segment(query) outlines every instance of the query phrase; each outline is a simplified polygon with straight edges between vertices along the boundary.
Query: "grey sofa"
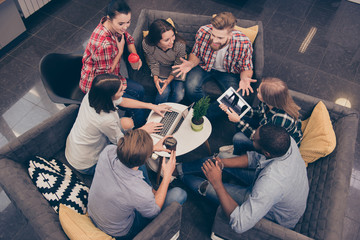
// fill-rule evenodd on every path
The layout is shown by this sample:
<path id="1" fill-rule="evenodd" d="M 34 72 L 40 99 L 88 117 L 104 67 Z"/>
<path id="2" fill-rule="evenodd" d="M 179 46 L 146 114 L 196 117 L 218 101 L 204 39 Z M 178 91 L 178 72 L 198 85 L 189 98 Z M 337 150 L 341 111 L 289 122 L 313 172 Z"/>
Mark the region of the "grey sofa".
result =
<path id="1" fill-rule="evenodd" d="M 135 40 L 135 45 L 143 63 L 143 67 L 138 71 L 129 70 L 129 75 L 132 79 L 137 81 L 143 85 L 147 91 L 153 91 L 155 97 L 156 88 L 150 75 L 150 70 L 147 65 L 144 56 L 142 48 L 143 31 L 147 30 L 153 21 L 160 18 L 165 19 L 170 18 L 174 21 L 176 29 L 181 36 L 186 40 L 187 52 L 190 53 L 195 41 L 195 35 L 198 29 L 202 26 L 210 23 L 211 16 L 199 15 L 155 10 L 143 9 L 140 14 L 134 31 L 132 35 Z M 263 26 L 261 21 L 254 21 L 237 19 L 237 25 L 245 28 L 257 25 L 259 26 L 258 33 L 253 45 L 253 54 L 254 74 L 253 78 L 258 79 L 257 86 L 261 80 L 264 64 Z M 211 81 L 205 85 L 205 91 L 210 95 L 220 95 L 221 93 L 215 82 Z"/>
<path id="2" fill-rule="evenodd" d="M 342 238 L 343 223 L 345 215 L 347 195 L 349 187 L 354 157 L 359 115 L 356 111 L 327 101 L 323 101 L 328 109 L 336 136 L 337 145 L 334 151 L 326 157 L 320 159 L 313 163 L 309 164 L 307 170 L 310 189 L 305 213 L 293 230 L 285 228 L 273 222 L 263 219 L 258 222 L 254 228 L 242 234 L 237 234 L 229 227 L 229 223 L 220 207 L 218 208 L 212 230 L 212 239 L 285 239 L 289 240 L 294 239 L 315 239 L 338 240 Z M 313 107 L 321 100 L 298 92 L 292 91 L 292 95 L 297 104 L 301 107 L 302 119 L 306 119 L 311 114 Z"/>
<path id="3" fill-rule="evenodd" d="M 64 149 L 67 136 L 76 118 L 78 110 L 78 105 L 71 105 L 22 135 L 7 145 L 0 149 L 0 185 L 20 212 L 26 219 L 39 239 L 68 239 L 61 227 L 58 216 L 32 182 L 27 172 L 26 163 L 29 159 L 36 155 L 49 159 L 52 157 L 61 161 L 67 163 L 64 154 Z M 156 218 L 141 232 L 137 235 L 135 239 L 170 239 L 174 236 L 178 236 L 180 228 L 182 208 L 178 203 L 174 203 L 167 208 Z M 85 178 L 80 174 L 77 176 L 89 186 L 92 179 Z"/>

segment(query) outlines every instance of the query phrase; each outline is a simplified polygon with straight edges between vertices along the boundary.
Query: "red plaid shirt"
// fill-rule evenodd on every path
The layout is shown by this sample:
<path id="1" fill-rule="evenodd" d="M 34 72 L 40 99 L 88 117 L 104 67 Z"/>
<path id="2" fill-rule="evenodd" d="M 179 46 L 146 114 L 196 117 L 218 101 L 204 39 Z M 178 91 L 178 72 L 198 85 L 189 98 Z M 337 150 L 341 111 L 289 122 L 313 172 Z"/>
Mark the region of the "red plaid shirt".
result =
<path id="1" fill-rule="evenodd" d="M 227 72 L 236 74 L 240 74 L 242 71 L 249 70 L 253 70 L 252 55 L 253 49 L 250 40 L 245 35 L 238 31 L 233 31 L 233 35 L 229 43 L 229 47 L 225 54 L 224 61 L 224 66 Z M 193 47 L 192 52 L 195 56 L 199 58 L 200 60 L 199 66 L 203 68 L 206 71 L 210 71 L 214 64 L 216 57 L 217 51 L 211 50 L 210 44 L 212 25 L 210 24 L 201 27 L 198 31 L 196 35 L 196 41 Z"/>
<path id="2" fill-rule="evenodd" d="M 121 34 L 116 33 L 114 34 L 103 26 L 103 24 L 106 20 L 106 17 L 103 17 L 98 25 L 93 32 L 88 43 L 84 53 L 82 61 L 83 65 L 81 73 L 81 77 L 79 85 L 82 91 L 86 93 L 90 90 L 92 82 L 95 76 L 105 73 L 110 73 L 121 76 L 121 80 L 126 81 L 126 79 L 120 75 L 120 62 L 115 68 L 113 72 L 111 72 L 111 67 L 113 62 L 115 58 L 118 53 L 118 50 L 115 37 L 117 37 Z M 134 39 L 129 33 L 125 32 L 125 37 L 127 45 L 134 44 Z"/>

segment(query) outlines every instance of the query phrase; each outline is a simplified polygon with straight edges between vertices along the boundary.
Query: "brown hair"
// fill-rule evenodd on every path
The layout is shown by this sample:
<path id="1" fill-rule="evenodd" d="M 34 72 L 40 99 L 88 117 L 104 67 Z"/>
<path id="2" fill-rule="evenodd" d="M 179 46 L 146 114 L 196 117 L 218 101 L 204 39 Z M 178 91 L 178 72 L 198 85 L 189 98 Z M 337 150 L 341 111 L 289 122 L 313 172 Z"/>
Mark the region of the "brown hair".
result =
<path id="1" fill-rule="evenodd" d="M 122 163 L 129 168 L 139 167 L 145 163 L 146 159 L 150 157 L 153 151 L 153 141 L 149 134 L 145 131 L 141 129 L 134 129 L 136 130 L 131 130 L 126 133 L 123 138 L 120 139 L 117 146 L 117 156 Z"/>
<path id="2" fill-rule="evenodd" d="M 217 14 L 211 19 L 211 23 L 214 28 L 221 30 L 225 29 L 229 29 L 229 31 L 232 31 L 236 23 L 236 19 L 232 13 L 228 12 L 224 12 Z"/>
<path id="3" fill-rule="evenodd" d="M 285 112 L 296 120 L 300 117 L 299 110 L 301 109 L 293 100 L 289 93 L 288 89 L 287 84 L 278 78 L 269 77 L 263 79 L 259 87 L 260 93 L 262 98 L 265 103 L 272 106 L 285 111 Z"/>

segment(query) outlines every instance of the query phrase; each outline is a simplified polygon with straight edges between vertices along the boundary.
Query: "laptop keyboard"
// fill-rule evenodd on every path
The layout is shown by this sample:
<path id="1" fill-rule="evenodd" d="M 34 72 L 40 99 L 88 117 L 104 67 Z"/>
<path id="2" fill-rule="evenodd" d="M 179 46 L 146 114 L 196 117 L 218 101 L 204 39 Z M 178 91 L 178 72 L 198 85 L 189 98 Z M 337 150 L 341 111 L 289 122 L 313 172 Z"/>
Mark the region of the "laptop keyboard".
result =
<path id="1" fill-rule="evenodd" d="M 174 111 L 170 112 L 166 112 L 164 116 L 160 122 L 161 123 L 163 124 L 163 128 L 162 129 L 158 134 L 162 136 L 165 136 L 168 132 L 172 125 L 179 113 Z"/>

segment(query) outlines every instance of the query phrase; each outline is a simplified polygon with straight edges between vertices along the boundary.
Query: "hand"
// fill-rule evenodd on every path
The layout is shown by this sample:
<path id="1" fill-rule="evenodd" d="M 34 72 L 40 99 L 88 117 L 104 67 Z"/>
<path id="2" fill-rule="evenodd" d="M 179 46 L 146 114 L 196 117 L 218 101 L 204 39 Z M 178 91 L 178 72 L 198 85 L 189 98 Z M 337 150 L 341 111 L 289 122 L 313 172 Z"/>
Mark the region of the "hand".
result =
<path id="1" fill-rule="evenodd" d="M 250 77 L 246 77 L 242 79 L 241 78 L 239 84 L 239 88 L 237 90 L 238 93 L 241 89 L 242 91 L 242 96 L 246 95 L 245 94 L 245 92 L 247 97 L 250 94 L 249 91 L 252 93 L 254 92 L 251 86 L 252 81 L 253 82 L 257 82 L 257 80 L 249 78 Z"/>
<path id="2" fill-rule="evenodd" d="M 175 151 L 171 151 L 170 158 L 166 163 L 166 160 L 164 156 L 163 159 L 162 168 L 163 174 L 163 178 L 166 179 L 171 179 L 172 175 L 173 171 L 174 172 L 176 164 L 176 153 Z"/>
<path id="3" fill-rule="evenodd" d="M 165 104 L 160 104 L 162 105 L 153 105 L 152 110 L 156 113 L 163 117 L 164 117 L 164 113 L 166 112 L 170 112 L 171 111 L 170 109 L 171 107 Z"/>
<path id="4" fill-rule="evenodd" d="M 154 82 L 157 89 L 160 95 L 163 93 L 161 92 L 163 92 L 161 87 L 160 86 L 160 82 L 161 82 L 163 81 L 159 78 L 157 77 L 159 76 L 154 76 Z"/>
<path id="5" fill-rule="evenodd" d="M 141 58 L 140 60 L 139 58 L 139 62 L 137 70 L 139 70 L 141 68 L 142 64 Z"/>
<path id="6" fill-rule="evenodd" d="M 192 68 L 193 67 L 191 62 L 184 59 L 185 58 L 180 58 L 180 59 L 182 62 L 183 63 L 179 65 L 175 65 L 171 67 L 174 69 L 173 72 L 174 73 L 180 72 L 176 75 L 176 77 L 180 77 L 182 75 L 184 78 L 185 76 Z"/>
<path id="7" fill-rule="evenodd" d="M 149 133 L 149 134 L 158 132 L 163 128 L 163 124 L 161 123 L 150 122 L 146 124 L 139 129 L 142 129 Z"/>
<path id="8" fill-rule="evenodd" d="M 225 106 L 227 105 L 221 104 L 219 106 L 228 116 L 229 121 L 234 122 L 236 123 L 240 121 L 240 116 L 230 107 Z"/>
<path id="9" fill-rule="evenodd" d="M 170 135 L 168 135 L 158 141 L 153 147 L 153 151 L 161 152 L 160 151 L 171 153 L 169 152 L 171 152 L 168 148 L 167 150 L 164 146 L 164 142 L 166 138 L 167 139 L 169 137 L 173 137 Z"/>
<path id="10" fill-rule="evenodd" d="M 169 84 L 169 81 L 168 80 L 164 80 L 163 82 L 162 80 L 163 85 L 161 89 L 161 94 L 160 95 L 164 92 L 166 88 Z"/>
<path id="11" fill-rule="evenodd" d="M 205 162 L 204 163 L 202 167 L 201 167 L 204 174 L 208 180 L 212 185 L 214 188 L 220 183 L 222 183 L 222 172 L 218 162 L 216 160 L 215 164 L 209 159 Z"/>
<path id="12" fill-rule="evenodd" d="M 117 46 L 119 51 L 123 52 L 125 43 L 125 38 L 124 34 L 122 34 L 120 42 L 117 37 L 115 37 Z"/>

